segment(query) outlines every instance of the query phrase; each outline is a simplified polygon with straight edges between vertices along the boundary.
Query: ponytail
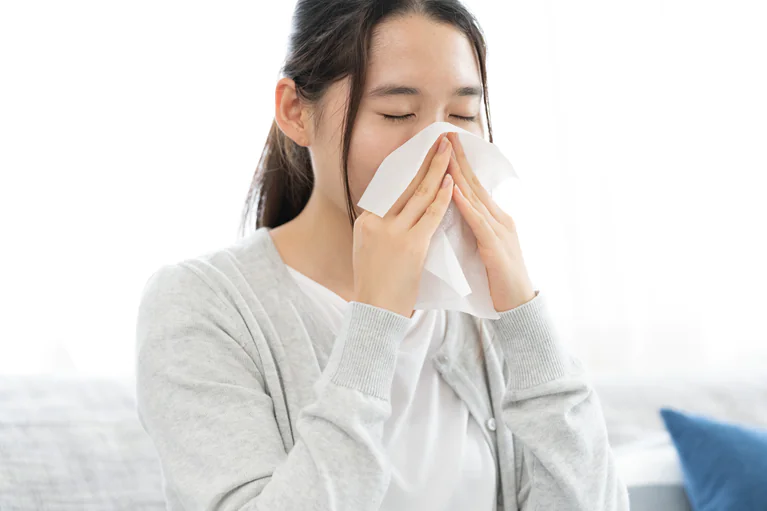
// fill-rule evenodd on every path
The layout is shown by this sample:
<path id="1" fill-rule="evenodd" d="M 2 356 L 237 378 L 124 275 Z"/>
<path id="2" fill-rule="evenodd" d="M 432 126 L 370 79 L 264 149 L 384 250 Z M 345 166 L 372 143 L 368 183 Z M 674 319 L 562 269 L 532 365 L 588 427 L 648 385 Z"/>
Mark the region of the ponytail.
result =
<path id="1" fill-rule="evenodd" d="M 271 128 L 248 193 L 240 225 L 241 234 L 245 234 L 245 224 L 256 207 L 256 229 L 265 226 L 274 228 L 295 218 L 305 207 L 312 192 L 314 179 L 309 152 L 307 148 L 299 145 L 283 133 L 274 120 Z"/>

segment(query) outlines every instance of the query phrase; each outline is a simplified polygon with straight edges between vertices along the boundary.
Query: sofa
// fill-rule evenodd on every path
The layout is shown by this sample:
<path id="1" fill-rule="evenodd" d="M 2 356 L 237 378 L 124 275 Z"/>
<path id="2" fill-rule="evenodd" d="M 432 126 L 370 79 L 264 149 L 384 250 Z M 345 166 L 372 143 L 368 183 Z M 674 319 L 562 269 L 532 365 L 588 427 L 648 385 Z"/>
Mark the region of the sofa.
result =
<path id="1" fill-rule="evenodd" d="M 161 469 L 151 441 L 136 417 L 134 386 L 130 379 L 104 379 L 52 376 L 0 376 L 0 511 L 48 510 L 53 511 L 155 511 L 164 509 Z M 727 380 L 708 378 L 645 378 L 641 380 L 621 379 L 598 381 L 594 383 L 603 408 L 610 441 L 628 485 L 633 511 L 657 509 L 688 511 L 679 467 L 672 446 L 657 411 L 663 405 L 724 419 L 767 427 L 767 380 L 760 378 Z"/>

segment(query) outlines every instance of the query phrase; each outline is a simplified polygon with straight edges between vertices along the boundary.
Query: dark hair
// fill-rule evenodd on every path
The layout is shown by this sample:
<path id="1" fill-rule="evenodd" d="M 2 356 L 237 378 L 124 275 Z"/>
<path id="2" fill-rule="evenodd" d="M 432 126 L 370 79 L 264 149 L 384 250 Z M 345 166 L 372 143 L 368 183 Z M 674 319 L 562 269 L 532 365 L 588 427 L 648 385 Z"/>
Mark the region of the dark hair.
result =
<path id="1" fill-rule="evenodd" d="M 356 216 L 350 192 L 347 161 L 353 125 L 363 92 L 368 61 L 368 51 L 373 29 L 384 20 L 409 14 L 420 14 L 439 22 L 453 25 L 464 32 L 476 50 L 481 77 L 489 140 L 492 144 L 492 129 L 490 120 L 486 65 L 486 46 L 483 33 L 475 17 L 457 0 L 298 0 L 293 16 L 287 55 L 281 73 L 295 82 L 297 95 L 308 104 L 318 105 L 328 87 L 338 80 L 350 76 L 351 84 L 344 125 L 342 163 L 349 218 L 352 227 Z M 274 228 L 295 218 L 307 204 L 314 185 L 314 176 L 308 148 L 298 145 L 281 131 L 274 120 L 249 190 L 241 220 L 240 231 L 244 235 L 248 219 L 255 206 L 257 216 L 256 229 L 265 226 Z M 319 124 L 322 112 L 318 108 L 314 119 L 315 127 Z"/>

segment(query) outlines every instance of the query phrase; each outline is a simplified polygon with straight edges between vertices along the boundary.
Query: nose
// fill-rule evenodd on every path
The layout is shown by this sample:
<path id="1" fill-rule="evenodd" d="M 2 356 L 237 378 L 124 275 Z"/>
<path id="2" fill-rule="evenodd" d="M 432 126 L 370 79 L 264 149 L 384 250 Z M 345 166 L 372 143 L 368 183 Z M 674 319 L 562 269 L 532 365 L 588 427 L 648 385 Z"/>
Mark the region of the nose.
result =
<path id="1" fill-rule="evenodd" d="M 439 111 L 422 116 L 421 121 L 416 128 L 416 132 L 414 134 L 421 131 L 428 126 L 436 122 L 449 122 L 448 116 L 444 112 Z"/>
<path id="2" fill-rule="evenodd" d="M 431 120 L 429 121 L 427 125 L 435 122 L 449 122 L 449 118 L 448 117 L 445 113 L 444 111 L 438 111 L 432 115 L 427 117 Z"/>

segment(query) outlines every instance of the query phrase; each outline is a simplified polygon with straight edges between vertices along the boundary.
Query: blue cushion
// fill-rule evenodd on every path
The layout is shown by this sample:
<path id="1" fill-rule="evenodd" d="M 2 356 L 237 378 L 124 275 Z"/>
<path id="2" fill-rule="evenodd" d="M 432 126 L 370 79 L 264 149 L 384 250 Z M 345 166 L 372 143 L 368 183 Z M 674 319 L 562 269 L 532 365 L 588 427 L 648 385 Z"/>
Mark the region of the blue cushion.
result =
<path id="1" fill-rule="evenodd" d="M 662 408 L 660 414 L 679 454 L 684 478 L 684 484 L 694 511 L 767 510 L 767 431 L 718 421 L 698 415 Z"/>

